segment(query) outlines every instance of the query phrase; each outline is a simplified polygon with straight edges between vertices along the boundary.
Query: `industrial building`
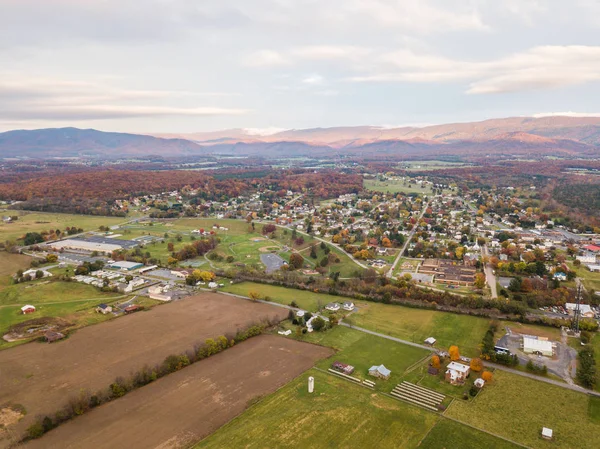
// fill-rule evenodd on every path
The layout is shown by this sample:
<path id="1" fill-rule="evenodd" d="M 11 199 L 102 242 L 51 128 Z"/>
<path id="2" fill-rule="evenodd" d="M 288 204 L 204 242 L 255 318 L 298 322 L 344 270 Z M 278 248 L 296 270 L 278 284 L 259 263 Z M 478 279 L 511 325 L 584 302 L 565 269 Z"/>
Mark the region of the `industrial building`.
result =
<path id="1" fill-rule="evenodd" d="M 61 249 L 74 251 L 95 252 L 109 254 L 117 250 L 130 249 L 138 246 L 140 243 L 129 240 L 122 240 L 111 238 L 100 237 L 94 236 L 95 237 L 77 238 L 71 238 L 51 243 L 49 246 L 56 250 L 61 250 Z"/>
<path id="2" fill-rule="evenodd" d="M 541 339 L 533 337 L 523 336 L 523 351 L 527 354 L 537 354 L 549 357 L 552 357 L 554 353 L 553 346 L 551 341 Z"/>

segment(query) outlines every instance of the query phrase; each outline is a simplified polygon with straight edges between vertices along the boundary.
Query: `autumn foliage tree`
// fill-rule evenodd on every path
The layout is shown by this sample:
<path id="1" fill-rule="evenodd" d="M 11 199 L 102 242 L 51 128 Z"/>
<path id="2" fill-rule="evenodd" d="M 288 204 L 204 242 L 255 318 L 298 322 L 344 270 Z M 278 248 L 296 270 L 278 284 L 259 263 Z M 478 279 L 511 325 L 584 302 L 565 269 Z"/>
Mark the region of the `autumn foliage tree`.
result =
<path id="1" fill-rule="evenodd" d="M 479 289 L 483 289 L 485 286 L 486 278 L 484 274 L 479 272 L 478 274 L 477 272 L 475 279 L 475 284 L 474 282 L 475 287 Z"/>
<path id="2" fill-rule="evenodd" d="M 431 365 L 433 368 L 440 369 L 441 365 L 439 356 L 437 355 L 433 355 L 431 358 Z"/>
<path id="3" fill-rule="evenodd" d="M 484 371 L 481 376 L 484 381 L 489 382 L 493 379 L 493 373 L 489 371 Z"/>
<path id="4" fill-rule="evenodd" d="M 460 359 L 460 354 L 458 346 L 454 345 L 449 347 L 449 354 L 452 361 L 455 361 Z"/>
<path id="5" fill-rule="evenodd" d="M 479 358 L 473 358 L 470 363 L 470 367 L 472 371 L 478 372 L 482 371 L 483 367 L 483 363 L 481 359 Z"/>
<path id="6" fill-rule="evenodd" d="M 295 268 L 297 269 L 301 268 L 304 264 L 304 259 L 301 255 L 297 253 L 293 253 L 290 257 L 290 265 Z"/>

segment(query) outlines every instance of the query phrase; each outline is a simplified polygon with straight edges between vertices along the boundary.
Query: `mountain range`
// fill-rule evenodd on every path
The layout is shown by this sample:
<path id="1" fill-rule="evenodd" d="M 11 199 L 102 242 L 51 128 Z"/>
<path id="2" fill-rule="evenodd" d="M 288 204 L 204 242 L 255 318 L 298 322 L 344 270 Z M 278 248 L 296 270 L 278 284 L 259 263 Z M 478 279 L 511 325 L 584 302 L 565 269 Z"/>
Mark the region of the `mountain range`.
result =
<path id="1" fill-rule="evenodd" d="M 551 116 L 539 118 L 516 117 L 473 122 L 436 125 L 421 127 L 405 127 L 389 128 L 368 126 L 296 129 L 263 134 L 256 130 L 238 129 L 182 134 L 156 134 L 152 135 L 106 132 L 90 129 L 64 128 L 8 131 L 0 134 L 0 155 L 4 157 L 28 157 L 39 158 L 76 156 L 114 158 L 153 155 L 168 157 L 217 154 L 273 157 L 353 155 L 383 156 L 479 155 L 545 155 L 596 156 L 600 154 L 600 117 L 580 117 Z"/>

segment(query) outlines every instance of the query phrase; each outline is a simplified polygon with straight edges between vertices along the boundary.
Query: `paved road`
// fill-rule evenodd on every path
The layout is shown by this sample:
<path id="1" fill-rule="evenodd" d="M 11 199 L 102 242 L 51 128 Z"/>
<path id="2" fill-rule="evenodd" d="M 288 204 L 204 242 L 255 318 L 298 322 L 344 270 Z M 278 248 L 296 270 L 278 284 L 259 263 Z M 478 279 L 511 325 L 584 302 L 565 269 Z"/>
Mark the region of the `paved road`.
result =
<path id="1" fill-rule="evenodd" d="M 486 279 L 491 291 L 491 299 L 498 299 L 497 291 L 497 287 L 496 278 L 493 271 L 493 269 L 488 263 L 484 265 L 484 272 L 486 276 Z M 489 256 L 487 245 L 483 245 L 481 249 L 482 256 L 487 257 Z"/>
<path id="2" fill-rule="evenodd" d="M 415 225 L 411 231 L 406 239 L 404 244 L 399 252 L 390 269 L 386 274 L 386 278 L 387 277 L 392 279 L 394 271 L 406 249 L 410 243 L 418 227 L 418 223 L 423 216 L 426 210 L 429 206 L 430 202 L 428 201 L 424 206 Z"/>

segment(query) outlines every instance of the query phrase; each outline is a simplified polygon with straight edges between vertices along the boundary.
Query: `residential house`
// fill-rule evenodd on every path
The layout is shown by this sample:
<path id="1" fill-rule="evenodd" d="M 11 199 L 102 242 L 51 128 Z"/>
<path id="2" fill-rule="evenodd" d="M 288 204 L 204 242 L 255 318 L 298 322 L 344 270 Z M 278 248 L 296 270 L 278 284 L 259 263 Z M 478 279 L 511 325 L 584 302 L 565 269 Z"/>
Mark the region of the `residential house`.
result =
<path id="1" fill-rule="evenodd" d="M 453 361 L 447 365 L 447 369 L 445 375 L 445 380 L 453 385 L 463 385 L 470 372 L 470 366 L 460 363 Z"/>
<path id="2" fill-rule="evenodd" d="M 340 305 L 337 303 L 330 303 L 325 306 L 325 309 L 334 312 L 336 312 L 340 310 Z"/>
<path id="3" fill-rule="evenodd" d="M 355 306 L 353 302 L 349 301 L 345 301 L 342 306 L 343 309 L 347 311 L 350 311 L 354 310 Z"/>
<path id="4" fill-rule="evenodd" d="M 109 305 L 105 304 L 101 304 L 96 308 L 96 312 L 98 312 L 103 314 L 107 314 L 112 312 L 112 307 Z"/>

